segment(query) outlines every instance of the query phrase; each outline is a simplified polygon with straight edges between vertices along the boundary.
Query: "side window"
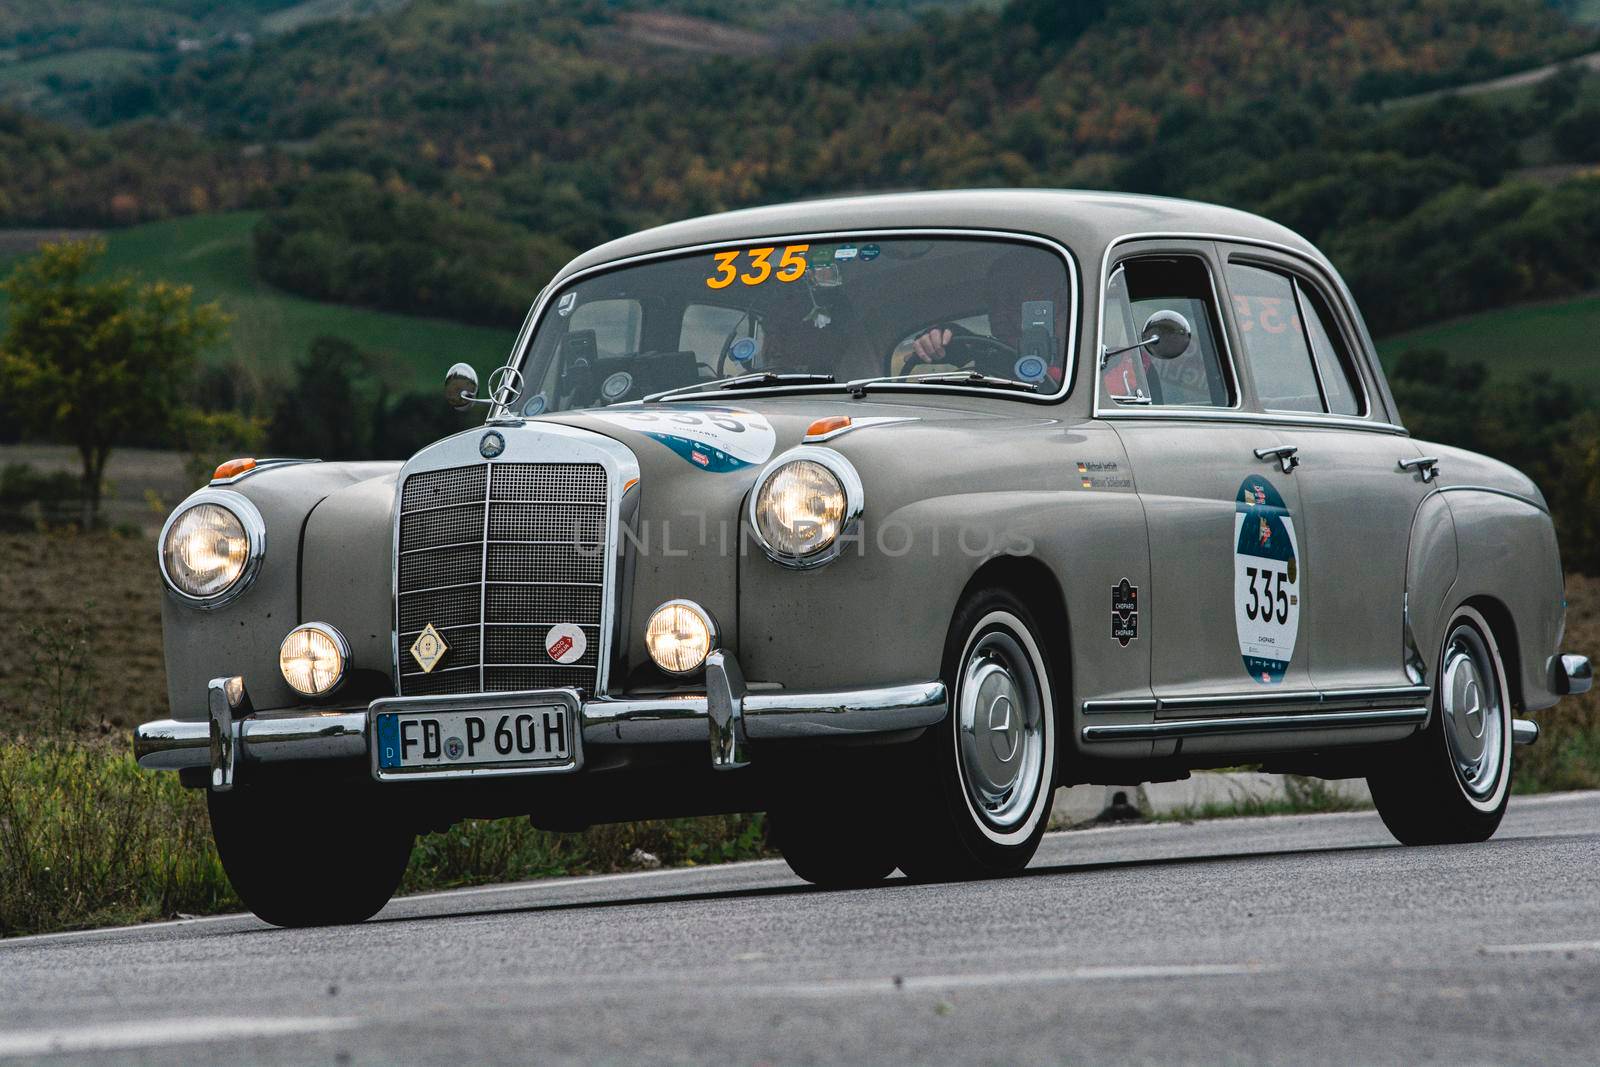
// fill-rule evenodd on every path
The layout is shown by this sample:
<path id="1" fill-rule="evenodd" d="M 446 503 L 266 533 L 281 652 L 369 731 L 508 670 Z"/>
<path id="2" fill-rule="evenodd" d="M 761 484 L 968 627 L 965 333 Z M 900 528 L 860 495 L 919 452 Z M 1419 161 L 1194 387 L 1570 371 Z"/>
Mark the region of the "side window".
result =
<path id="1" fill-rule="evenodd" d="M 1361 416 L 1366 414 L 1365 400 L 1354 365 L 1330 314 L 1330 310 L 1318 292 L 1297 279 L 1296 287 L 1311 343 L 1311 347 L 1320 376 L 1329 412 L 1342 415 Z"/>
<path id="2" fill-rule="evenodd" d="M 1261 404 L 1266 410 L 1323 413 L 1324 405 L 1293 280 L 1286 275 L 1252 266 L 1229 264 L 1228 280 L 1244 353 Z"/>
<path id="3" fill-rule="evenodd" d="M 745 370 L 758 370 L 763 368 L 762 352 L 765 341 L 765 333 L 760 316 L 748 310 L 718 305 L 689 304 L 684 310 L 678 342 L 678 351 L 694 352 L 698 365 L 719 376 L 741 373 Z"/>
<path id="4" fill-rule="evenodd" d="M 593 330 L 595 334 L 595 347 L 601 357 L 617 357 L 638 352 L 642 325 L 642 307 L 638 301 L 629 299 L 599 299 L 582 304 L 573 311 L 567 325 L 568 335 L 581 331 Z"/>
<path id="5" fill-rule="evenodd" d="M 1193 335 L 1188 349 L 1175 359 L 1155 359 L 1139 348 L 1106 358 L 1102 366 L 1102 395 L 1119 405 L 1230 407 L 1235 399 L 1220 350 L 1220 325 L 1209 271 L 1204 261 L 1195 256 L 1146 256 L 1123 261 L 1108 281 L 1104 319 L 1106 351 L 1112 352 L 1137 342 L 1142 325 L 1157 311 L 1176 311 L 1189 322 Z"/>
<path id="6" fill-rule="evenodd" d="M 1246 359 L 1262 405 L 1266 410 L 1364 415 L 1364 403 L 1351 360 L 1321 295 L 1298 277 L 1265 268 L 1231 263 L 1228 268 L 1228 281 Z"/>

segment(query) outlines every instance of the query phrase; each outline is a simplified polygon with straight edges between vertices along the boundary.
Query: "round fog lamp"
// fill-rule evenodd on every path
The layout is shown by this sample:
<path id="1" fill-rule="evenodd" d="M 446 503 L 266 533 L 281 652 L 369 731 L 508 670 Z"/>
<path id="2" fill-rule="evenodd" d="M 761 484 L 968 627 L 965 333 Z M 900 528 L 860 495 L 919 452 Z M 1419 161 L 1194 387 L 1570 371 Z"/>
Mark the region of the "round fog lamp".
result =
<path id="1" fill-rule="evenodd" d="M 343 680 L 348 654 L 348 644 L 336 628 L 324 623 L 307 623 L 292 629 L 280 646 L 279 663 L 283 678 L 292 689 L 305 697 L 321 697 L 333 692 Z"/>
<path id="2" fill-rule="evenodd" d="M 650 615 L 646 631 L 646 644 L 653 662 L 662 670 L 672 674 L 685 674 L 699 669 L 714 648 L 717 637 L 716 628 L 708 613 L 697 604 L 686 600 L 672 600 L 662 604 Z"/>

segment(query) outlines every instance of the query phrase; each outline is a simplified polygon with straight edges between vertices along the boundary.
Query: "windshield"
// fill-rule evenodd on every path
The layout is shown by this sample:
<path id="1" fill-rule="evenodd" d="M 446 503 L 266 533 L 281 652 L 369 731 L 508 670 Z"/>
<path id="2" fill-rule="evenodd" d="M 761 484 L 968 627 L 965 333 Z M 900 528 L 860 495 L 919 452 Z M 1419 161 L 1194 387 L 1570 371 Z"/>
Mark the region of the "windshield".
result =
<path id="1" fill-rule="evenodd" d="M 847 381 L 888 376 L 919 376 L 918 388 L 983 388 L 983 382 L 1048 397 L 1064 391 L 1065 353 L 1074 305 L 1067 265 L 1057 252 L 1019 240 L 931 237 L 864 238 L 826 243 L 744 244 L 655 260 L 600 273 L 552 293 L 522 366 L 525 384 L 516 406 L 527 415 L 637 401 L 669 391 L 682 398 L 717 389 L 843 388 Z"/>

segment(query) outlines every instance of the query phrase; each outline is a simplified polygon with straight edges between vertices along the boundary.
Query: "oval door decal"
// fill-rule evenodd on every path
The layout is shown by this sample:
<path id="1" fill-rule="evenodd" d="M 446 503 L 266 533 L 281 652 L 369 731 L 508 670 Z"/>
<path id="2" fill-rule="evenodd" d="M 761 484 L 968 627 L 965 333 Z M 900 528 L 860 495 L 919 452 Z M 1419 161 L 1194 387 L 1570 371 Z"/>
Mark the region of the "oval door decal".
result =
<path id="1" fill-rule="evenodd" d="M 1259 684 L 1280 684 L 1293 657 L 1300 614 L 1301 573 L 1292 514 L 1275 488 L 1260 476 L 1246 477 L 1236 498 L 1234 525 L 1234 575 L 1236 627 L 1240 652 L 1246 672 Z"/>

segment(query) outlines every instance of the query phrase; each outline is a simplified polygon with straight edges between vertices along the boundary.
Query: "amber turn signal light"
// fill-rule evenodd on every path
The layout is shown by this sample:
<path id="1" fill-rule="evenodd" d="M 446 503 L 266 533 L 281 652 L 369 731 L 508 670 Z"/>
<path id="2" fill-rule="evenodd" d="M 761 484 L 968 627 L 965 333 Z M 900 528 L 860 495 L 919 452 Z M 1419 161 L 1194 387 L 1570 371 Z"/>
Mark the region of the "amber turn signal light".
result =
<path id="1" fill-rule="evenodd" d="M 820 418 L 811 423 L 804 435 L 808 438 L 820 437 L 849 427 L 852 421 L 850 416 L 837 415 Z"/>
<path id="2" fill-rule="evenodd" d="M 232 459 L 221 464 L 214 470 L 213 481 L 237 476 L 253 469 L 257 464 L 257 460 L 251 457 Z"/>

